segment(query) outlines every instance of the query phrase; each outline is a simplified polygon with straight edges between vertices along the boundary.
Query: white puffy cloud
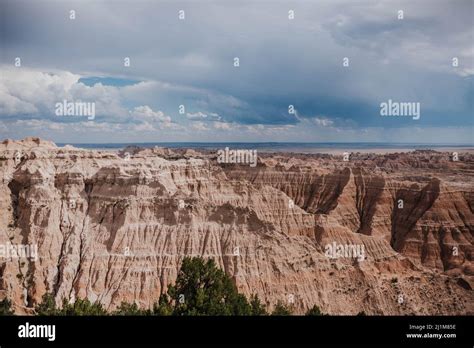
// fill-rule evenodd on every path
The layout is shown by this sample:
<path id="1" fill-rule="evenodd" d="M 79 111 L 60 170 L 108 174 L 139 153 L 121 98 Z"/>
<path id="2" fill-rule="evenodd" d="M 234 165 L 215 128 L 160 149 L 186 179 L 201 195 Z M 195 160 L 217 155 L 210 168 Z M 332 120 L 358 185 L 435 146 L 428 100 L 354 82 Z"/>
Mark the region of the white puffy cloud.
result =
<path id="1" fill-rule="evenodd" d="M 155 111 L 148 105 L 141 105 L 129 110 L 123 105 L 125 101 L 131 100 L 127 98 L 127 92 L 135 92 L 132 86 L 120 87 L 103 85 L 98 83 L 90 87 L 78 81 L 82 76 L 65 71 L 44 72 L 35 69 L 0 66 L 0 73 L 2 77 L 0 81 L 0 119 L 22 121 L 25 127 L 37 127 L 42 125 L 50 129 L 59 129 L 61 122 L 80 123 L 84 121 L 81 117 L 73 118 L 62 118 L 55 115 L 55 105 L 64 101 L 71 102 L 95 102 L 96 118 L 100 122 L 120 124 L 133 123 L 136 130 L 153 130 L 155 125 L 159 128 L 170 128 L 175 127 L 170 116 L 159 110 Z M 141 89 L 153 88 L 156 84 L 150 83 L 138 83 L 136 88 Z M 52 120 L 52 123 L 46 123 L 45 120 Z"/>
<path id="2" fill-rule="evenodd" d="M 17 97 L 12 95 L 5 89 L 5 85 L 0 84 L 0 115 L 12 116 L 16 115 L 29 114 L 38 114 L 38 109 L 30 102 L 24 101 Z"/>
<path id="3" fill-rule="evenodd" d="M 80 76 L 65 72 L 47 73 L 22 67 L 0 66 L 0 73 L 1 77 L 0 82 L 0 116 L 7 116 L 44 113 L 53 115 L 54 105 L 57 102 L 71 96 L 67 93 L 71 88 L 73 84 L 77 82 Z"/>
<path id="4" fill-rule="evenodd" d="M 133 125 L 133 129 L 134 131 L 143 132 L 151 132 L 156 130 L 156 128 L 150 123 L 145 121 L 145 122 L 135 125 Z"/>
<path id="5" fill-rule="evenodd" d="M 329 127 L 335 124 L 334 123 L 330 118 L 315 117 L 313 120 L 316 125 L 324 127 Z"/>
<path id="6" fill-rule="evenodd" d="M 205 113 L 200 111 L 193 113 L 186 113 L 186 117 L 189 119 L 194 120 L 198 120 L 209 121 L 213 120 L 217 121 L 221 120 L 221 118 L 218 113 L 212 113 L 214 112 L 209 113 Z"/>
<path id="7" fill-rule="evenodd" d="M 62 123 L 54 122 L 46 120 L 33 119 L 29 120 L 18 120 L 13 123 L 17 126 L 28 128 L 37 129 L 48 129 L 57 131 L 61 131 L 65 129 L 66 125 Z"/>
<path id="8" fill-rule="evenodd" d="M 71 102 L 95 102 L 96 114 L 113 119 L 120 119 L 127 115 L 127 109 L 122 106 L 119 88 L 97 84 L 91 87 L 79 82 L 81 75 L 59 70 L 48 72 L 22 67 L 17 68 L 3 65 L 0 69 L 0 104 L 0 117 L 14 116 L 18 119 L 35 117 L 46 118 L 58 118 L 55 114 L 55 105 L 64 101 Z"/>
<path id="9" fill-rule="evenodd" d="M 142 105 L 144 106 L 139 106 L 134 108 L 130 113 L 131 117 L 135 120 L 149 122 L 156 122 L 160 123 L 164 126 L 172 122 L 171 117 L 167 115 L 162 111 L 156 111 L 152 110 L 152 108 L 147 105 Z"/>
<path id="10" fill-rule="evenodd" d="M 196 119 L 207 118 L 208 116 L 208 115 L 199 111 L 200 112 L 192 113 L 188 113 L 186 114 L 187 118 L 192 119 Z"/>
<path id="11" fill-rule="evenodd" d="M 193 122 L 191 128 L 192 126 L 192 129 L 200 131 L 206 131 L 210 129 L 207 127 L 206 127 L 205 123 L 200 121 L 195 121 L 197 122 Z"/>
<path id="12" fill-rule="evenodd" d="M 213 125 L 215 129 L 226 130 L 230 130 L 236 127 L 237 126 L 227 122 L 214 122 Z"/>

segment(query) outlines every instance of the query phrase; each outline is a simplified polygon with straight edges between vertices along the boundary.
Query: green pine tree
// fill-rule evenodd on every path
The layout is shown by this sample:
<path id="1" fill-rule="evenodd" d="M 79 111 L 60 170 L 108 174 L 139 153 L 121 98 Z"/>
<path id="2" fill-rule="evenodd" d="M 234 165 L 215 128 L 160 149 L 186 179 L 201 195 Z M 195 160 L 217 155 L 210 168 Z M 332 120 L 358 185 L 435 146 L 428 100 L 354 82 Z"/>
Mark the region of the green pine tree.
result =
<path id="1" fill-rule="evenodd" d="M 281 301 L 279 300 L 276 305 L 271 315 L 274 316 L 288 316 L 292 314 L 292 310 Z"/>
<path id="2" fill-rule="evenodd" d="M 42 298 L 42 301 L 35 308 L 37 315 L 47 316 L 50 315 L 59 315 L 55 300 L 53 295 L 49 293 L 45 293 Z"/>
<path id="3" fill-rule="evenodd" d="M 265 307 L 261 302 L 259 298 L 255 294 L 250 297 L 251 314 L 254 316 L 259 316 L 268 315 L 267 311 L 266 311 Z"/>
<path id="4" fill-rule="evenodd" d="M 103 316 L 107 315 L 107 312 L 99 302 L 92 303 L 87 299 L 77 299 L 74 303 L 70 304 L 68 303 L 67 299 L 63 299 L 63 304 L 62 308 L 57 315 L 72 316 Z"/>
<path id="5" fill-rule="evenodd" d="M 307 311 L 305 315 L 308 316 L 320 316 L 324 315 L 321 311 L 319 307 L 316 305 L 315 304 L 312 308 Z"/>
<path id="6" fill-rule="evenodd" d="M 150 315 L 152 313 L 148 310 L 140 309 L 137 305 L 136 303 L 131 304 L 126 302 L 121 302 L 120 306 L 111 314 L 115 315 L 132 316 Z"/>
<path id="7" fill-rule="evenodd" d="M 169 298 L 167 294 L 164 294 L 160 295 L 159 301 L 154 304 L 152 313 L 155 315 L 166 316 L 172 315 L 173 313 L 173 307 Z"/>
<path id="8" fill-rule="evenodd" d="M 169 310 L 170 302 L 173 306 L 172 311 L 173 315 L 252 315 L 252 307 L 245 296 L 238 293 L 237 289 L 231 278 L 215 265 L 214 260 L 210 259 L 206 261 L 201 258 L 185 258 L 183 262 L 175 284 L 169 287 L 167 294 L 169 297 L 170 301 L 158 305 L 158 308 L 164 308 Z"/>

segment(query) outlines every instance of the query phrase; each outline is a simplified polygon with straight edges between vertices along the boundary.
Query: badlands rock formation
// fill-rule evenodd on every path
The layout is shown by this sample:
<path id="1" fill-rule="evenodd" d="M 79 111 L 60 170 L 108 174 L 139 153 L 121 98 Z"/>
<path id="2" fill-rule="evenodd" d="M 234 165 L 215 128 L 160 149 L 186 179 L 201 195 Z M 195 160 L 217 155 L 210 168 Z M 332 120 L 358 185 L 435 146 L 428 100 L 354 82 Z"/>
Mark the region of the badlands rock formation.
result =
<path id="1" fill-rule="evenodd" d="M 354 153 L 347 162 L 341 156 L 289 154 L 259 154 L 258 166 L 217 163 L 215 153 L 194 150 L 146 149 L 132 148 L 120 152 L 85 150 L 67 146 L 63 148 L 34 137 L 21 141 L 6 140 L 0 146 L 0 245 L 38 245 L 38 258 L 0 258 L 0 296 L 12 299 L 16 313 L 30 313 L 45 292 L 52 292 L 58 301 L 86 297 L 93 301 L 98 300 L 111 311 L 124 300 L 148 308 L 176 277 L 183 256 L 211 257 L 234 279 L 240 291 L 247 295 L 256 294 L 271 308 L 278 300 L 291 303 L 298 314 L 317 304 L 325 313 L 341 314 L 474 314 L 474 251 L 473 242 L 474 220 L 474 155 L 460 152 L 458 162 L 450 154 L 428 151 L 380 155 Z M 335 258 L 328 257 L 326 245 L 357 246 L 364 251 L 363 259 L 346 255 Z"/>

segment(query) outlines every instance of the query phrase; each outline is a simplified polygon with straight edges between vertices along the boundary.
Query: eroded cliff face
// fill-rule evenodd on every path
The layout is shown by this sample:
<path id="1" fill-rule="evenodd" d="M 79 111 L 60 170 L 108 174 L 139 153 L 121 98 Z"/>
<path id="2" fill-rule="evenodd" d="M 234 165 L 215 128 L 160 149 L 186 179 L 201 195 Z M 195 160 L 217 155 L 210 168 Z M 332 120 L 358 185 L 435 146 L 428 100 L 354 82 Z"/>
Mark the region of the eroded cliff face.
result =
<path id="1" fill-rule="evenodd" d="M 38 245 L 38 258 L 0 258 L 0 295 L 13 299 L 16 313 L 29 313 L 45 292 L 54 292 L 58 303 L 63 299 L 87 298 L 99 301 L 112 311 L 122 301 L 134 302 L 149 308 L 176 278 L 182 259 L 186 256 L 210 257 L 234 279 L 240 291 L 247 295 L 256 294 L 271 307 L 279 300 L 292 303 L 296 312 L 301 313 L 316 304 L 329 314 L 458 314 L 474 314 L 474 294 L 470 288 L 473 280 L 473 181 L 474 159 L 466 154 L 455 163 L 445 154 L 430 152 L 390 155 L 355 155 L 346 163 L 340 157 L 300 155 L 263 155 L 255 168 L 243 165 L 218 165 L 213 153 L 202 153 L 191 150 L 147 149 L 131 149 L 130 154 L 57 147 L 53 144 L 33 138 L 19 142 L 5 141 L 0 146 L 0 244 Z M 327 245 L 356 245 L 363 248 L 364 258 L 326 256 Z"/>

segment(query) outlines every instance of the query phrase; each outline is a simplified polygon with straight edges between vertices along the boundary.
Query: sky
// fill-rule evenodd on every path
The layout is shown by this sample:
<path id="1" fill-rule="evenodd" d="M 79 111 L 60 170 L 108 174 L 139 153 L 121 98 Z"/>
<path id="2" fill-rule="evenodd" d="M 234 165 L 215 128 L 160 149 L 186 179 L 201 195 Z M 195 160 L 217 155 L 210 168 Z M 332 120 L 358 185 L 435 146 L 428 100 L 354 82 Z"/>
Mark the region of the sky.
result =
<path id="1" fill-rule="evenodd" d="M 89 1 L 0 0 L 0 139 L 37 136 L 60 143 L 85 143 L 197 141 L 210 142 L 235 141 L 447 143 L 474 143 L 474 0 L 450 0 L 372 1 L 366 0 L 216 1 L 212 0 L 176 1 L 127 0 Z M 381 104 L 390 100 L 397 103 L 419 103 L 421 117 L 381 116 Z M 57 103 L 94 102 L 95 117 L 91 119 L 83 115 L 65 116 L 56 114 Z"/>

